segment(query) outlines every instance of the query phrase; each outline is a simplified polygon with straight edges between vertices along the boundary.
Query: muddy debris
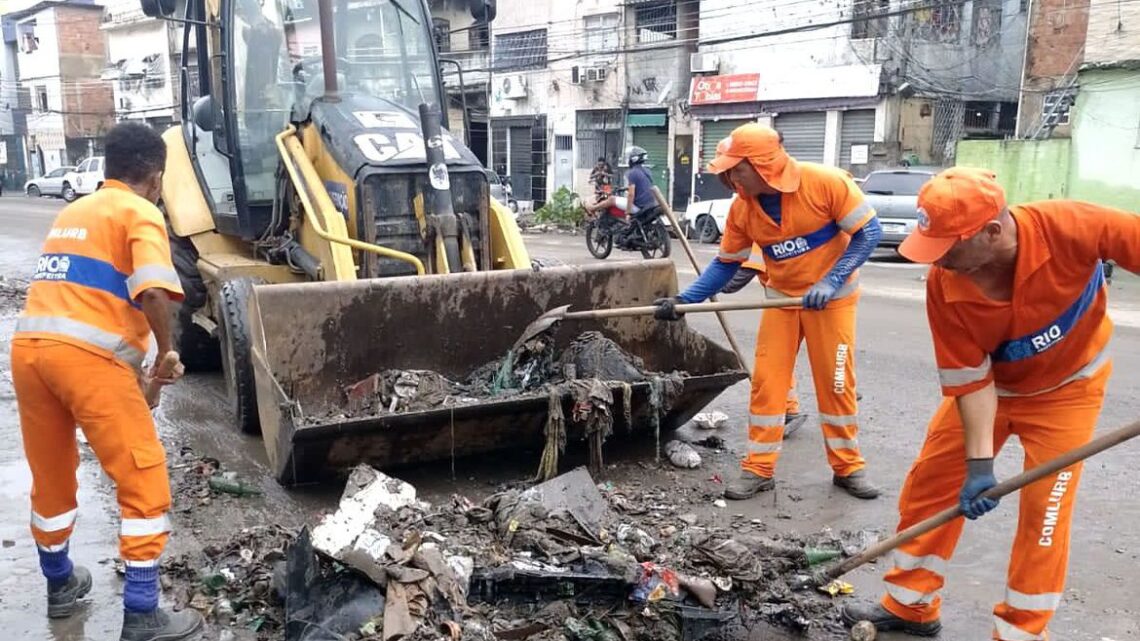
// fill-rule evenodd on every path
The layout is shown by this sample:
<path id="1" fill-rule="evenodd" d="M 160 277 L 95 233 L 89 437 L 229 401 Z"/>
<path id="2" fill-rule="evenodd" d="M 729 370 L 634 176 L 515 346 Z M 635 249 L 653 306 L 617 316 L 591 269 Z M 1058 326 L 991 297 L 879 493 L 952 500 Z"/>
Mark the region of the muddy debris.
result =
<path id="1" fill-rule="evenodd" d="M 361 464 L 351 474 L 336 510 L 298 532 L 275 527 L 250 528 L 222 545 L 167 560 L 163 565 L 166 589 L 177 605 L 201 609 L 215 626 L 263 638 L 296 641 L 384 639 L 551 640 L 691 641 L 746 638 L 751 626 L 775 626 L 813 638 L 841 638 L 845 634 L 837 616 L 836 601 L 846 597 L 797 588 L 796 581 L 812 574 L 822 558 L 841 558 L 871 535 L 824 530 L 809 536 L 768 536 L 763 525 L 743 521 L 727 529 L 710 525 L 697 514 L 709 499 L 703 492 L 644 486 L 639 482 L 600 484 L 582 467 L 543 483 L 506 486 L 479 503 L 457 494 L 434 505 L 421 499 L 412 485 Z"/>
<path id="2" fill-rule="evenodd" d="M 344 388 L 344 406 L 309 414 L 305 420 L 312 423 L 326 421 L 331 417 L 345 418 L 421 411 L 527 394 L 544 394 L 548 389 L 579 381 L 597 380 L 613 385 L 625 385 L 666 377 L 674 380 L 673 387 L 680 384 L 683 373 L 666 374 L 647 371 L 643 362 L 623 349 L 611 339 L 596 331 L 588 331 L 578 336 L 560 351 L 556 350 L 551 332 L 539 334 L 502 356 L 475 369 L 462 380 L 452 380 L 437 372 L 426 370 L 382 370 Z M 670 392 L 674 397 L 679 389 Z"/>
<path id="3" fill-rule="evenodd" d="M 0 276 L 0 313 L 17 313 L 22 310 L 27 297 L 28 281 L 4 276 Z"/>

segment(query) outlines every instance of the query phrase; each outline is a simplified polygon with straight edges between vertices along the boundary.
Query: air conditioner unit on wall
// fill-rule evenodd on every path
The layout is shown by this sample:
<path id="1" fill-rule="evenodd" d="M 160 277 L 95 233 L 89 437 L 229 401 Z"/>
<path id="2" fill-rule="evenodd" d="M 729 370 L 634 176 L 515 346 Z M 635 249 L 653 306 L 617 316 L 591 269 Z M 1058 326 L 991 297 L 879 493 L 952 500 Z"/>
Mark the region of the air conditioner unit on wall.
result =
<path id="1" fill-rule="evenodd" d="M 502 78 L 501 83 L 501 89 L 503 97 L 509 99 L 525 99 L 527 96 L 526 77 L 523 75 L 509 75 Z"/>
<path id="2" fill-rule="evenodd" d="M 586 82 L 603 82 L 606 80 L 608 73 L 608 69 L 605 67 L 590 67 L 586 69 Z"/>
<path id="3" fill-rule="evenodd" d="M 690 65 L 692 73 L 718 73 L 720 61 L 719 55 L 714 53 L 692 53 L 690 56 Z"/>

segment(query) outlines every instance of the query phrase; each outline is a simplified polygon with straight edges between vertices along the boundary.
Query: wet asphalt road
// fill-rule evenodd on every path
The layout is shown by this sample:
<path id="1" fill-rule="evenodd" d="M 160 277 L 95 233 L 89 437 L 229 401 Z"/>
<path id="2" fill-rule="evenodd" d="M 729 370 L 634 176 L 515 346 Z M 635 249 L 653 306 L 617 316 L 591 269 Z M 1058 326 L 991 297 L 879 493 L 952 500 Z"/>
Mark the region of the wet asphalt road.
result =
<path id="1" fill-rule="evenodd" d="M 925 425 L 939 400 L 923 301 L 922 269 L 885 255 L 863 269 L 864 296 L 859 309 L 857 356 L 862 444 L 872 477 L 887 490 L 880 500 L 865 503 L 845 496 L 831 485 L 817 424 L 810 424 L 785 443 L 777 491 L 719 511 L 709 505 L 707 517 L 727 523 L 734 513 L 764 520 L 771 530 L 894 529 L 898 488 L 921 443 Z M 86 608 L 68 622 L 47 623 L 42 586 L 27 525 L 29 476 L 23 458 L 8 366 L 8 346 L 13 316 L 0 315 L 0 540 L 0 636 L 13 639 L 100 640 L 117 638 L 121 586 L 108 561 L 116 556 L 114 497 L 104 475 L 85 450 L 80 471 L 80 516 L 72 544 L 73 558 L 95 570 L 95 587 Z M 1078 641 L 1121 641 L 1140 637 L 1140 620 L 1132 589 L 1140 555 L 1140 506 L 1130 499 L 1140 488 L 1134 465 L 1139 443 L 1102 454 L 1087 465 L 1077 509 L 1068 588 L 1052 628 L 1053 638 Z M 286 492 L 264 476 L 264 452 L 258 439 L 238 435 L 229 428 L 223 386 L 218 376 L 189 377 L 165 394 L 158 421 L 163 436 L 194 447 L 198 453 L 219 458 L 227 468 L 259 480 L 267 495 L 241 511 L 230 510 L 213 529 L 231 530 L 268 521 L 299 525 L 335 503 L 339 487 L 322 487 Z M 968 525 L 950 569 L 944 596 L 944 640 L 989 639 L 991 606 L 1001 598 L 1016 512 L 1016 499 L 1007 499 L 996 512 Z M 1140 280 L 1122 273 L 1112 285 L 1112 314 L 1119 327 L 1112 347 L 1115 369 L 1100 427 L 1103 432 L 1135 419 L 1140 406 L 1134 387 L 1140 367 Z M 0 197 L 0 275 L 27 278 L 59 201 Z M 454 482 L 449 471 L 433 468 L 402 475 L 430 498 L 460 491 L 476 496 L 495 481 L 530 476 L 533 459 L 515 465 L 496 461 L 458 461 Z M 591 262 L 580 236 L 540 235 L 526 237 L 532 254 L 558 257 L 569 262 Z M 743 446 L 748 389 L 746 381 L 727 390 L 709 408 L 728 412 L 737 427 L 725 435 L 735 450 Z M 730 457 L 712 458 L 702 469 L 679 473 L 685 484 L 720 489 L 709 477 L 714 473 L 731 478 L 736 468 Z M 171 553 L 189 549 L 210 536 L 211 525 L 177 517 Z M 752 353 L 759 312 L 731 312 L 730 324 L 747 356 Z M 877 599 L 882 562 L 849 575 L 859 597 Z M 816 415 L 805 352 L 796 371 L 804 409 Z M 998 460 L 999 477 L 1017 473 L 1023 457 L 1013 441 Z M 719 326 L 711 315 L 689 315 L 689 323 L 723 343 Z M 682 286 L 696 276 L 676 241 L 674 256 Z M 711 246 L 697 246 L 698 259 L 706 263 L 715 253 Z M 760 288 L 752 284 L 736 297 L 761 298 Z M 634 469 L 633 474 L 662 477 L 658 471 Z M 618 252 L 610 261 L 638 258 Z M 883 634 L 880 639 L 907 638 Z"/>

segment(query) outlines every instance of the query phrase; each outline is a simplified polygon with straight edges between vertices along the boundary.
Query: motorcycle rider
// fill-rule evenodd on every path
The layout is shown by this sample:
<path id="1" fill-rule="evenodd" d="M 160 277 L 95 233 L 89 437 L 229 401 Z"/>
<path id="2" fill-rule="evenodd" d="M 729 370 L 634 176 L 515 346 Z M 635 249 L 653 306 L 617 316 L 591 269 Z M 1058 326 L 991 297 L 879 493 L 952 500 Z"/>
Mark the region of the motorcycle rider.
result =
<path id="1" fill-rule="evenodd" d="M 648 159 L 648 153 L 643 147 L 631 146 L 626 154 L 629 167 L 626 175 L 627 187 L 627 196 L 610 196 L 586 209 L 591 215 L 615 205 L 625 210 L 631 217 L 644 225 L 650 222 L 660 214 L 659 207 L 665 207 L 665 199 L 659 188 L 654 185 L 651 174 L 645 164 Z M 619 247 L 627 247 L 633 226 L 629 225 L 616 240 Z"/>

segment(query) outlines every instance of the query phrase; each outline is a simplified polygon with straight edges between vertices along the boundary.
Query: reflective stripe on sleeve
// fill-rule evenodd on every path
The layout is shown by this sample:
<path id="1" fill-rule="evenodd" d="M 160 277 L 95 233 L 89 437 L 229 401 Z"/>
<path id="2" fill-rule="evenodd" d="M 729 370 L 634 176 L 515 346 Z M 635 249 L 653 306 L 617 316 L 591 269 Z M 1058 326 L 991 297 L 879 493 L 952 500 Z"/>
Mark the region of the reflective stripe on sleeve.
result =
<path id="1" fill-rule="evenodd" d="M 733 262 L 742 262 L 748 260 L 751 255 L 751 247 L 750 247 L 735 253 L 727 253 L 723 251 L 718 252 L 718 258 L 722 260 Z"/>
<path id="2" fill-rule="evenodd" d="M 181 290 L 181 286 L 180 281 L 175 270 L 169 267 L 161 265 L 145 265 L 136 269 L 132 275 L 127 279 L 127 287 L 130 292 L 135 292 L 138 287 L 143 284 L 149 282 L 159 282 L 176 289 Z"/>
<path id="3" fill-rule="evenodd" d="M 873 213 L 873 209 L 865 200 L 849 213 L 841 218 L 837 223 L 844 231 L 850 231 L 856 227 L 868 214 Z"/>
<path id="4" fill-rule="evenodd" d="M 974 367 L 954 368 L 939 368 L 938 371 L 940 382 L 943 386 L 953 387 L 971 384 L 985 380 L 989 375 L 991 368 L 991 363 L 990 358 L 987 354 L 979 366 Z"/>

